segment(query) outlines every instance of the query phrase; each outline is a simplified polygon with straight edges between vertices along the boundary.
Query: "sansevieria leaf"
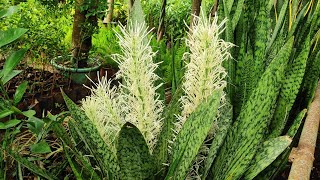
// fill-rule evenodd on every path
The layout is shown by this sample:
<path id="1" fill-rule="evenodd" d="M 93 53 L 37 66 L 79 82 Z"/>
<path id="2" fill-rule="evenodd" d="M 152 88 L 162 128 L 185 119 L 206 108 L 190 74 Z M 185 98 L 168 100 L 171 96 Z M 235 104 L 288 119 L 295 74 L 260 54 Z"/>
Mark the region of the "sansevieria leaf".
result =
<path id="1" fill-rule="evenodd" d="M 121 169 L 121 173 L 120 179 L 150 179 L 154 174 L 154 166 L 153 161 L 150 154 L 148 146 L 143 136 L 137 127 L 132 124 L 128 122 L 122 128 L 119 134 L 117 146 L 117 155 L 119 163 Z"/>
<path id="2" fill-rule="evenodd" d="M 281 49 L 278 54 L 268 67 L 258 83 L 256 88 L 254 89 L 245 105 L 243 107 L 236 121 L 230 129 L 225 142 L 215 162 L 212 167 L 213 178 L 217 180 L 220 179 L 239 179 L 249 166 L 258 148 L 262 142 L 271 119 L 272 115 L 272 111 L 276 102 L 284 75 L 284 71 L 292 49 L 294 39 L 292 37 Z"/>
<path id="3" fill-rule="evenodd" d="M 281 136 L 276 138 L 275 138 L 265 141 L 262 145 L 258 151 L 258 152 L 253 160 L 252 164 L 246 173 L 245 172 L 244 179 L 250 180 L 257 176 L 260 172 L 270 165 L 287 147 L 291 144 L 292 140 L 289 136 Z"/>
<path id="4" fill-rule="evenodd" d="M 277 106 L 275 110 L 273 119 L 270 126 L 271 132 L 269 138 L 273 138 L 279 136 L 282 132 L 286 124 L 288 117 L 290 111 L 293 105 L 299 91 L 305 73 L 307 61 L 310 49 L 310 36 L 308 36 L 306 40 L 302 51 L 289 67 L 286 73 L 286 77 L 283 82 L 277 102 Z"/>
<path id="5" fill-rule="evenodd" d="M 225 105 L 221 108 L 220 113 L 221 114 L 217 121 L 219 121 L 217 123 L 218 129 L 217 130 L 210 146 L 209 153 L 207 159 L 205 160 L 203 172 L 202 176 L 202 180 L 206 178 L 208 174 L 212 164 L 218 153 L 220 148 L 222 145 L 226 137 L 228 131 L 232 123 L 232 113 L 233 111 L 232 106 L 228 101 Z"/>
<path id="6" fill-rule="evenodd" d="M 62 91 L 62 94 L 64 99 L 73 119 L 75 120 L 84 134 L 87 139 L 88 137 L 88 143 L 91 148 L 103 171 L 109 179 L 117 179 L 118 175 L 117 175 L 120 169 L 117 160 L 116 155 L 104 141 L 100 135 L 99 134 L 97 129 L 80 108 Z"/>
<path id="7" fill-rule="evenodd" d="M 166 179 L 185 179 L 194 158 L 195 158 L 209 131 L 214 124 L 217 117 L 217 114 L 222 94 L 222 90 L 216 90 L 213 94 L 194 111 L 186 121 L 183 126 L 179 133 L 173 146 L 173 159 L 168 172 Z"/>

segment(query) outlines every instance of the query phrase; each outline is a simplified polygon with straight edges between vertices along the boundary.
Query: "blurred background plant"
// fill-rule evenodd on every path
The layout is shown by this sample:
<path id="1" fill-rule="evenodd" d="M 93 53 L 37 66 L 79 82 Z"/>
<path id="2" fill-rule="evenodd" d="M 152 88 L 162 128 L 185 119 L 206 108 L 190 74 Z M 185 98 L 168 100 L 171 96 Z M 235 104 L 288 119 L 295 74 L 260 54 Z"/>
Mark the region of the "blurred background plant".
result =
<path id="1" fill-rule="evenodd" d="M 27 56 L 29 58 L 37 63 L 48 62 L 49 60 L 57 55 L 66 53 L 67 49 L 66 44 L 64 41 L 64 37 L 70 28 L 72 23 L 72 20 L 70 4 L 57 3 L 55 7 L 50 6 L 41 4 L 41 2 L 34 0 L 27 0 L 27 1 L 19 3 L 19 8 L 18 13 L 16 13 L 10 17 L 0 22 L 0 26 L 1 30 L 5 30 L 9 28 L 21 27 L 29 29 L 25 36 L 1 51 L 6 51 L 6 49 L 17 49 L 23 47 L 29 48 Z"/>

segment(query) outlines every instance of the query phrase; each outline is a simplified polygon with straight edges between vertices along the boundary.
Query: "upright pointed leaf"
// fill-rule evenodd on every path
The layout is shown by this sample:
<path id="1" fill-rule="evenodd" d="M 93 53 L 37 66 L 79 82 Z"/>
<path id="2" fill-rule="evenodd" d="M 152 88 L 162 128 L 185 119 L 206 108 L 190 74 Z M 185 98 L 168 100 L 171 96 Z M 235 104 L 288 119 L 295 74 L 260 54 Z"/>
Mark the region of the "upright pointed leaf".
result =
<path id="1" fill-rule="evenodd" d="M 278 137 L 282 132 L 286 124 L 288 117 L 290 111 L 293 105 L 299 91 L 303 78 L 305 74 L 307 61 L 310 49 L 310 36 L 308 36 L 305 43 L 303 51 L 299 55 L 288 68 L 286 73 L 286 77 L 283 82 L 277 102 L 277 106 L 275 110 L 273 119 L 270 126 L 272 131 L 269 137 L 270 138 Z"/>
<path id="2" fill-rule="evenodd" d="M 244 179 L 250 180 L 257 176 L 257 175 L 267 167 L 291 144 L 292 140 L 289 136 L 282 136 L 275 138 L 265 141 L 259 149 L 257 154 L 253 160 L 252 164 L 244 176 Z"/>
<path id="3" fill-rule="evenodd" d="M 218 128 L 210 147 L 209 152 L 209 153 L 206 160 L 205 160 L 203 172 L 202 176 L 202 180 L 206 178 L 208 174 L 212 164 L 217 155 L 218 152 L 224 141 L 228 131 L 232 123 L 232 113 L 233 111 L 232 106 L 230 103 L 226 103 L 228 104 L 224 106 L 220 112 L 221 114 L 218 120 L 217 124 Z"/>
<path id="4" fill-rule="evenodd" d="M 202 103 L 189 117 L 185 123 L 177 136 L 175 143 L 173 147 L 173 159 L 170 165 L 168 173 L 166 179 L 185 179 L 193 160 L 196 156 L 204 141 L 207 135 L 214 123 L 217 118 L 217 114 L 222 94 L 222 90 L 216 91 L 209 97 L 207 101 Z"/>
<path id="5" fill-rule="evenodd" d="M 258 148 L 262 142 L 271 119 L 273 109 L 275 105 L 284 76 L 284 71 L 292 50 L 293 42 L 294 38 L 291 38 L 283 47 L 264 73 L 261 78 L 256 87 L 251 94 L 248 100 L 241 110 L 241 111 L 236 121 L 230 129 L 224 144 L 211 170 L 213 174 L 213 178 L 218 180 L 223 179 L 239 179 L 249 166 Z"/>
<path id="6" fill-rule="evenodd" d="M 94 155 L 98 161 L 102 170 L 109 179 L 117 179 L 119 170 L 120 170 L 117 160 L 116 155 L 104 141 L 98 132 L 97 128 L 94 125 L 85 114 L 67 95 L 62 92 L 63 96 L 64 99 L 73 119 L 77 122 L 81 130 L 88 139 L 88 141 L 87 141 L 89 145 L 93 151 Z"/>
<path id="7" fill-rule="evenodd" d="M 133 24 L 131 23 L 136 23 L 142 25 L 140 24 L 145 24 L 145 17 L 141 4 L 140 0 L 135 0 L 129 15 L 128 24 L 131 25 Z"/>
<path id="8" fill-rule="evenodd" d="M 172 146 L 172 142 L 174 138 L 174 134 L 173 130 L 175 126 L 174 122 L 177 122 L 176 114 L 180 114 L 181 110 L 181 103 L 179 100 L 183 92 L 181 85 L 175 92 L 172 99 L 170 103 L 165 110 L 164 117 L 164 121 L 162 129 L 158 140 L 154 150 L 153 153 L 153 157 L 155 160 L 157 178 L 162 179 L 165 175 L 166 169 L 169 167 L 163 164 L 167 164 L 170 160 L 170 156 L 169 151 L 171 151 L 170 146 Z"/>
<path id="9" fill-rule="evenodd" d="M 137 127 L 130 123 L 126 123 L 122 128 L 119 134 L 118 142 L 117 147 L 117 155 L 119 163 L 121 170 L 121 179 L 153 179 L 151 178 L 154 174 L 154 166 L 153 161 L 149 152 L 148 146 L 143 136 Z"/>

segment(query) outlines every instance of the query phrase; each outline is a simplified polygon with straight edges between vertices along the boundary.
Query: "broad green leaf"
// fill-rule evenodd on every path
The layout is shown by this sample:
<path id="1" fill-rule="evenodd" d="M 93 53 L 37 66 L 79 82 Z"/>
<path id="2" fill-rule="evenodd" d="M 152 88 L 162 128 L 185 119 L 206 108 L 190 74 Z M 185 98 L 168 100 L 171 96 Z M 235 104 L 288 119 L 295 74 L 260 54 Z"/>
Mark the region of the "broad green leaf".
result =
<path id="1" fill-rule="evenodd" d="M 1 110 L 0 115 L 0 119 L 1 119 L 10 115 L 14 113 L 14 111 L 6 109 L 5 110 Z"/>
<path id="2" fill-rule="evenodd" d="M 154 166 L 153 161 L 149 152 L 148 146 L 143 136 L 137 127 L 130 123 L 126 123 L 121 129 L 117 143 L 117 155 L 119 163 L 121 170 L 121 179 L 153 179 L 151 178 L 154 174 Z"/>
<path id="3" fill-rule="evenodd" d="M 16 90 L 14 97 L 14 105 L 16 105 L 20 102 L 23 97 L 24 94 L 27 88 L 28 84 L 27 80 L 26 82 L 25 80 L 24 82 L 20 84 Z"/>
<path id="4" fill-rule="evenodd" d="M 20 73 L 23 71 L 21 70 L 14 70 L 9 73 L 6 77 L 1 78 L 1 74 L 2 70 L 0 72 L 0 80 L 1 80 L 3 84 L 5 84 Z"/>
<path id="5" fill-rule="evenodd" d="M 0 31 L 0 49 L 3 46 L 8 44 L 14 41 L 20 37 L 25 33 L 29 30 L 28 29 L 20 28 L 15 28 L 13 29 L 9 29 L 6 31 Z"/>
<path id="6" fill-rule="evenodd" d="M 27 123 L 28 123 L 27 125 L 31 132 L 32 132 L 37 135 L 39 135 L 41 132 L 44 125 L 43 119 L 42 121 L 41 119 L 34 117 L 29 117 Z"/>
<path id="7" fill-rule="evenodd" d="M 10 73 L 22 59 L 27 50 L 28 49 L 22 49 L 20 50 L 15 52 L 11 54 L 7 60 L 6 60 L 0 75 L 1 78 L 2 76 L 2 80 L 4 83 L 4 78 L 10 74 Z"/>
<path id="8" fill-rule="evenodd" d="M 50 147 L 48 143 L 45 141 L 40 141 L 39 143 L 31 145 L 30 148 L 31 152 L 37 154 L 44 154 L 52 152 Z"/>
<path id="9" fill-rule="evenodd" d="M 214 91 L 207 101 L 202 103 L 188 118 L 177 136 L 173 146 L 173 159 L 170 165 L 168 173 L 165 179 L 185 179 L 194 159 L 197 155 L 202 145 L 210 130 L 213 126 L 217 118 L 217 114 L 222 94 L 222 91 Z"/>
<path id="10" fill-rule="evenodd" d="M 16 11 L 17 13 L 17 11 L 19 7 L 17 6 L 11 6 L 7 9 L 1 10 L 0 13 L 0 19 L 6 17 L 13 15 Z"/>
<path id="11" fill-rule="evenodd" d="M 8 129 L 17 125 L 22 121 L 17 119 L 13 119 L 2 123 L 1 121 L 0 124 L 0 129 Z"/>
<path id="12" fill-rule="evenodd" d="M 29 110 L 27 111 L 23 111 L 22 114 L 27 117 L 31 118 L 32 117 L 36 114 L 36 111 L 34 110 Z"/>
<path id="13" fill-rule="evenodd" d="M 279 136 L 281 137 L 274 138 L 264 142 L 258 151 L 256 155 L 253 160 L 252 164 L 244 176 L 244 179 L 250 180 L 257 176 L 257 175 L 267 167 L 279 156 L 280 156 L 283 151 L 291 144 L 292 140 L 289 136 Z"/>

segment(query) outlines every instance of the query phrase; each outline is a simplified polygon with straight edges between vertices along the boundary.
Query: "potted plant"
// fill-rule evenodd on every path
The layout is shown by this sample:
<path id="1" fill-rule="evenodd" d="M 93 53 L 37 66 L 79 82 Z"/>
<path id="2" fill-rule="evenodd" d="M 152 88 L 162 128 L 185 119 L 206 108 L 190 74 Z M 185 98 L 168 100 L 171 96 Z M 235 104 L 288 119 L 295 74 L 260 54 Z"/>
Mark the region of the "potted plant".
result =
<path id="1" fill-rule="evenodd" d="M 51 60 L 51 64 L 57 69 L 66 75 L 70 76 L 70 77 L 74 82 L 82 84 L 86 82 L 87 78 L 86 79 L 85 74 L 91 77 L 95 75 L 97 70 L 100 68 L 100 64 L 97 60 L 93 58 L 89 58 L 89 52 L 92 47 L 92 36 L 97 29 L 98 25 L 97 24 L 98 15 L 99 11 L 98 7 L 104 8 L 98 5 L 98 0 L 91 1 L 85 0 L 76 0 L 75 5 L 75 10 L 73 26 L 72 37 L 72 51 L 71 55 L 67 56 L 59 56 Z"/>

